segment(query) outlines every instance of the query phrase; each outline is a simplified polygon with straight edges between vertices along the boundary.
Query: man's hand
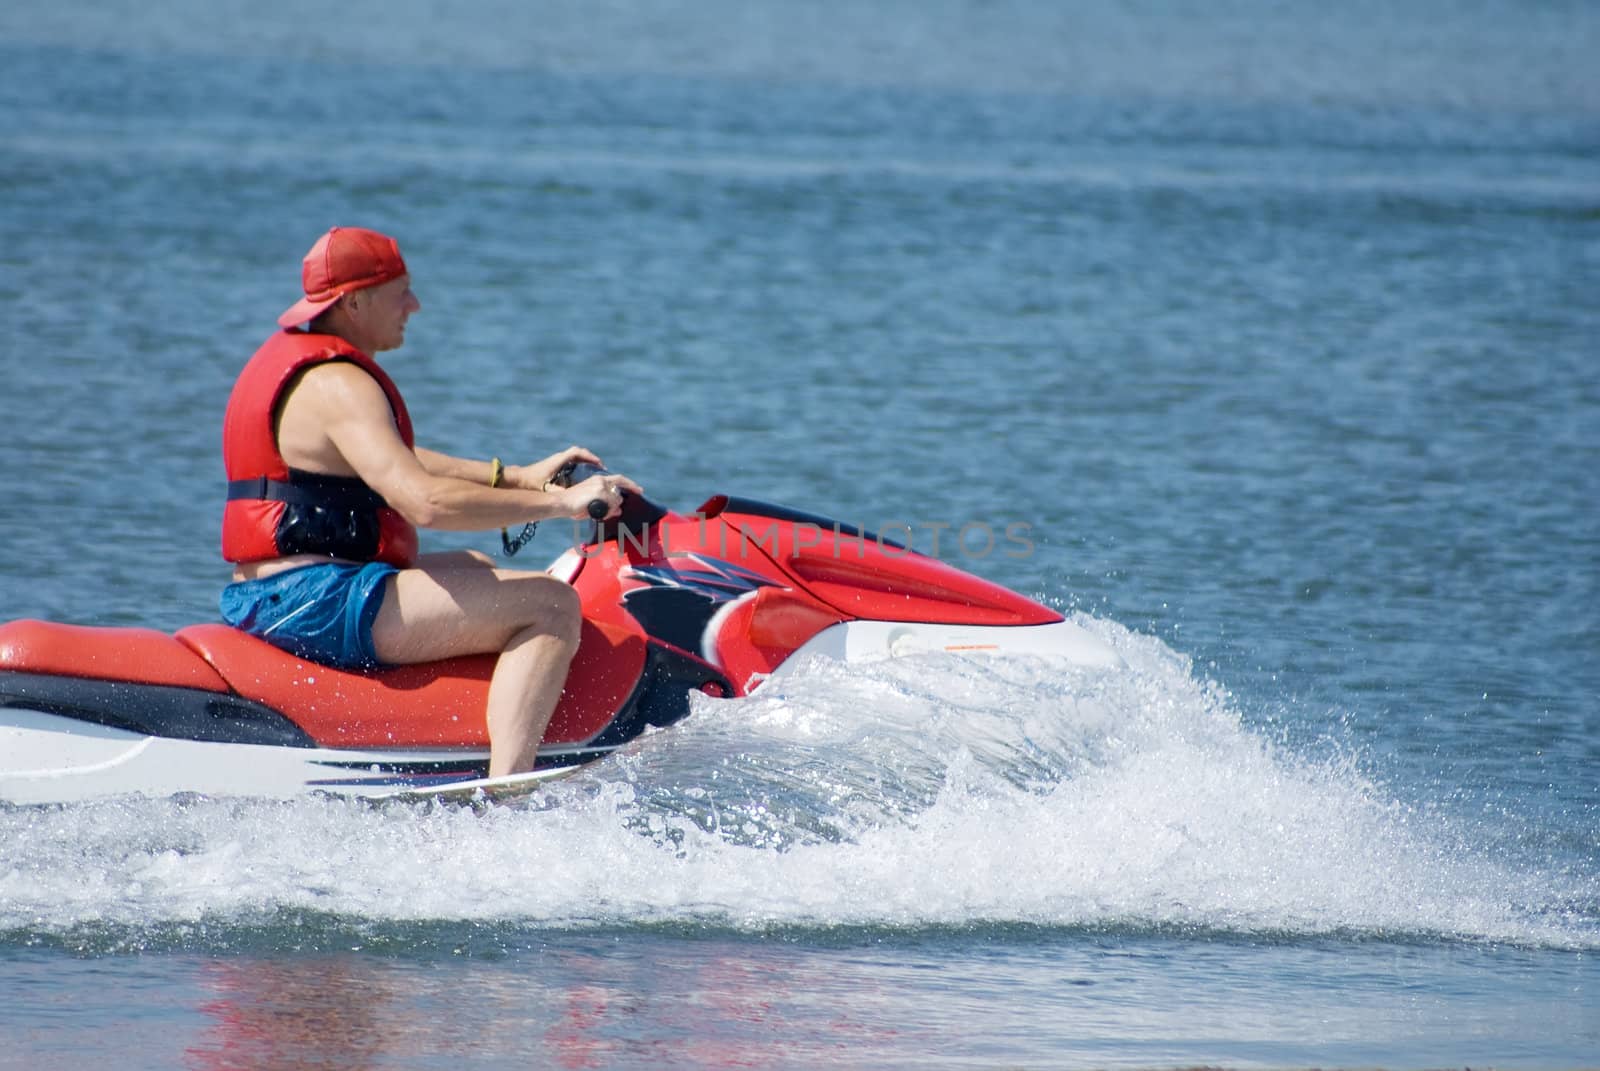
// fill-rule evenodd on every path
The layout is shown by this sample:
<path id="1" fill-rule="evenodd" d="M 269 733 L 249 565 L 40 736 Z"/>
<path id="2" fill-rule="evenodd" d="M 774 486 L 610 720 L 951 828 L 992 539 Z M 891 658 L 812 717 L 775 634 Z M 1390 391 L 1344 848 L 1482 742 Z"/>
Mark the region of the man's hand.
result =
<path id="1" fill-rule="evenodd" d="M 642 488 L 628 477 L 613 473 L 604 475 L 596 475 L 569 489 L 561 491 L 563 505 L 570 508 L 570 516 L 579 520 L 589 518 L 588 507 L 590 502 L 598 500 L 606 504 L 608 509 L 605 519 L 618 516 L 624 493 L 642 494 Z"/>
<path id="2" fill-rule="evenodd" d="M 562 471 L 575 464 L 584 463 L 603 469 L 603 464 L 598 456 L 585 448 L 574 445 L 540 461 L 522 466 L 509 466 L 504 471 L 504 485 L 522 489 L 543 491 L 559 498 L 563 513 L 577 519 L 587 519 L 589 503 L 598 500 L 608 507 L 607 518 L 618 515 L 623 493 L 642 494 L 642 488 L 630 478 L 617 474 L 596 475 L 573 487 L 565 488 L 553 482 Z"/>
<path id="3" fill-rule="evenodd" d="M 599 458 L 587 449 L 575 445 L 539 461 L 521 466 L 507 466 L 504 472 L 505 485 L 528 490 L 543 491 L 565 467 L 579 463 L 585 463 L 600 467 L 604 467 Z"/>

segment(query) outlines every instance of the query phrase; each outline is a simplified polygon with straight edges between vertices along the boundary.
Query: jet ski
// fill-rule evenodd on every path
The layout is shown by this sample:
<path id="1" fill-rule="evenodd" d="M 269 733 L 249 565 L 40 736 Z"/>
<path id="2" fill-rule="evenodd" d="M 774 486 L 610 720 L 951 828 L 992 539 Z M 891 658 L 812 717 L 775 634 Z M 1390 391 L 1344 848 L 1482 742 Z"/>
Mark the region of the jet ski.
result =
<path id="1" fill-rule="evenodd" d="M 617 517 L 594 521 L 586 539 L 556 558 L 547 570 L 579 591 L 584 615 L 580 645 L 541 747 L 534 781 L 602 757 L 653 727 L 667 727 L 688 715 L 692 694 L 724 699 L 750 695 L 815 656 L 856 662 L 926 652 L 1049 654 L 1085 666 L 1118 667 L 1122 660 L 1107 644 L 1052 609 L 911 548 L 906 543 L 829 518 L 753 499 L 717 494 L 686 515 L 630 494 Z M 419 794 L 485 778 L 489 758 L 484 703 L 495 654 L 353 672 L 311 663 L 222 623 L 200 623 L 174 632 L 19 620 L 0 624 L 0 801 L 16 804 L 62 803 L 126 794 L 165 796 L 181 793 L 288 798 L 314 792 L 373 797 Z"/>

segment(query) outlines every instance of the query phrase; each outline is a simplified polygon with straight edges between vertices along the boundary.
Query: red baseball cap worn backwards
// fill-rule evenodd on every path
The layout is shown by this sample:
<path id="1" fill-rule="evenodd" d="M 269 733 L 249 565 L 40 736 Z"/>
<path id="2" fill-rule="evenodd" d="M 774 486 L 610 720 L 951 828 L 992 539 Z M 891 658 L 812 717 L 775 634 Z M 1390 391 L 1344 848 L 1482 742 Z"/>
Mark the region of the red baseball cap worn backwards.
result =
<path id="1" fill-rule="evenodd" d="M 372 230 L 349 227 L 333 227 L 317 240 L 302 261 L 302 280 L 305 297 L 286 310 L 277 320 L 281 327 L 290 328 L 307 323 L 348 293 L 385 283 L 408 273 L 395 239 Z"/>

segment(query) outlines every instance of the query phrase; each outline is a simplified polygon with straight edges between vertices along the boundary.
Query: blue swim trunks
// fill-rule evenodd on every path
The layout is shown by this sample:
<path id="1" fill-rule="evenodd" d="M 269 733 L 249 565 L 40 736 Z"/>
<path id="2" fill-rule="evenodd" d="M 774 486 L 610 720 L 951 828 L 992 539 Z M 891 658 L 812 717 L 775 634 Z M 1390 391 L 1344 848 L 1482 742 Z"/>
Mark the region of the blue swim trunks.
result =
<path id="1" fill-rule="evenodd" d="M 220 607 L 224 622 L 267 641 L 299 657 L 341 669 L 364 669 L 379 666 L 371 631 L 382 601 L 384 580 L 399 571 L 387 562 L 349 563 L 328 562 L 288 569 L 262 579 L 232 583 L 221 592 Z"/>

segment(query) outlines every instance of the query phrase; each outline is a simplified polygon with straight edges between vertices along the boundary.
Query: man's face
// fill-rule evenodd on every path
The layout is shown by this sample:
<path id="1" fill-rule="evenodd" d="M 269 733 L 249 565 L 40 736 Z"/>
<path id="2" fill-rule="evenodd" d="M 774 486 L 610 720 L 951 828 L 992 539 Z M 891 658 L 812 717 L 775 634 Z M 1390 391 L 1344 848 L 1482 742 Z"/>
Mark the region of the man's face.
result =
<path id="1" fill-rule="evenodd" d="M 397 349 L 403 344 L 406 322 L 410 315 L 420 309 L 420 302 L 410 288 L 409 275 L 403 275 L 388 282 L 359 292 L 351 314 L 363 336 L 370 340 L 373 352 Z"/>

